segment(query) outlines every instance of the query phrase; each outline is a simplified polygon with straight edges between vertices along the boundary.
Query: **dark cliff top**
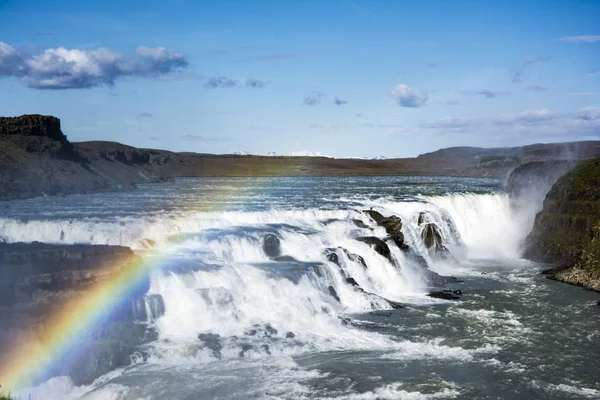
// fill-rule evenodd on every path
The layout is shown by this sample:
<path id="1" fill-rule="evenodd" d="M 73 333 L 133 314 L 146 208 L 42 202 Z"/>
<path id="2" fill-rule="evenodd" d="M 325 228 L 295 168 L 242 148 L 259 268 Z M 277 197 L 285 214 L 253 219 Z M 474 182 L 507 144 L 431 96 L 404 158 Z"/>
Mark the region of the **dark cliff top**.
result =
<path id="1" fill-rule="evenodd" d="M 599 157 L 583 161 L 576 167 L 557 181 L 548 194 L 548 198 L 557 201 L 571 200 L 580 201 L 600 201 L 600 156 Z"/>
<path id="2" fill-rule="evenodd" d="M 24 115 L 16 117 L 0 117 L 0 135 L 5 135 L 9 136 L 16 135 L 45 137 L 65 143 L 68 141 L 66 137 L 61 130 L 60 120 L 56 117 L 33 114 L 31 115 Z"/>

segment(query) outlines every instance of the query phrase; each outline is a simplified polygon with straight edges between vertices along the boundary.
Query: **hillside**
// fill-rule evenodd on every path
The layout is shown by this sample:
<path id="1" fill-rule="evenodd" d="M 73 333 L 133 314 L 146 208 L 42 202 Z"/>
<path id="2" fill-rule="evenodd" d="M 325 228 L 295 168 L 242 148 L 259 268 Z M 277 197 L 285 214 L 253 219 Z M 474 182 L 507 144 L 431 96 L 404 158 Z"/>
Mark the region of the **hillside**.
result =
<path id="1" fill-rule="evenodd" d="M 594 158 L 583 162 L 558 180 L 547 194 L 542 211 L 537 215 L 533 229 L 526 241 L 527 246 L 525 257 L 537 261 L 558 264 L 562 267 L 550 272 L 551 278 L 579 285 L 600 291 L 600 158 Z"/>
<path id="2" fill-rule="evenodd" d="M 600 155 L 600 142 L 578 142 L 559 144 L 538 144 L 524 147 L 502 148 L 491 148 L 457 147 L 440 150 L 413 158 L 375 160 L 339 159 L 320 157 L 301 157 L 203 154 L 137 148 L 113 142 L 97 141 L 70 143 L 62 131 L 59 118 L 50 116 L 24 115 L 19 117 L 0 118 L 0 200 L 34 197 L 44 195 L 57 195 L 133 189 L 136 183 L 157 182 L 185 176 L 192 177 L 215 176 L 293 176 L 380 175 L 426 175 L 506 177 L 511 170 L 525 162 L 566 158 L 579 159 Z"/>

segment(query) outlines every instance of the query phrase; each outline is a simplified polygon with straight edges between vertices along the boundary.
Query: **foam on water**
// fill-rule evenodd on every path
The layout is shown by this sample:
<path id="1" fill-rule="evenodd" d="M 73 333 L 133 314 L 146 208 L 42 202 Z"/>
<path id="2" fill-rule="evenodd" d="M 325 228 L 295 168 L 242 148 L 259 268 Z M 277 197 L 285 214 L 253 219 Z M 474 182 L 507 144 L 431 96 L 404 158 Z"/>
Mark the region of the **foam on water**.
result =
<path id="1" fill-rule="evenodd" d="M 368 244 L 355 240 L 360 236 L 386 237 L 384 228 L 376 226 L 362 210 L 372 207 L 385 215 L 400 215 L 406 240 L 413 255 L 422 257 L 433 270 L 454 275 L 467 274 L 474 259 L 516 259 L 531 219 L 529 214 L 512 209 L 507 195 L 497 194 L 452 194 L 441 196 L 421 196 L 410 201 L 398 201 L 388 195 L 374 200 L 350 198 L 347 206 L 338 199 L 339 209 L 300 208 L 257 211 L 217 211 L 177 210 L 142 217 L 120 216 L 109 220 L 73 219 L 22 220 L 16 218 L 0 218 L 0 237 L 9 242 L 34 241 L 69 243 L 117 244 L 152 252 L 143 254 L 149 262 L 158 266 L 152 272 L 149 294 L 161 295 L 166 310 L 163 316 L 151 322 L 158 332 L 158 340 L 145 347 L 145 367 L 154 366 L 158 374 L 173 368 L 183 368 L 184 373 L 200 368 L 223 368 L 231 363 L 260 363 L 267 359 L 273 362 L 308 352 L 323 351 L 382 351 L 380 358 L 406 361 L 424 359 L 469 362 L 501 352 L 501 343 L 484 343 L 474 348 L 447 345 L 441 337 L 431 340 L 404 340 L 353 326 L 347 315 L 391 307 L 385 299 L 420 305 L 433 305 L 446 303 L 426 296 L 428 282 L 424 267 L 389 241 L 391 259 L 381 256 Z M 64 378 L 54 378 L 27 393 L 63 393 L 53 398 L 117 399 L 129 397 L 130 386 L 116 383 L 77 387 Z M 300 371 L 295 367 L 278 365 L 278 375 L 256 379 L 272 387 L 272 398 L 315 398 L 301 382 L 315 371 Z M 407 390 L 400 384 L 390 384 L 368 392 L 337 397 L 351 399 L 429 399 L 458 397 L 460 392 L 450 387 L 434 393 Z M 507 331 L 525 328 L 513 313 L 506 311 L 450 309 L 448 313 Z M 422 239 L 423 223 L 435 225 L 449 254 L 443 257 L 426 248 Z M 266 256 L 261 241 L 267 233 L 276 235 L 281 240 L 281 253 L 290 258 L 278 263 Z M 426 313 L 429 322 L 437 322 L 443 312 Z M 508 278 L 521 283 L 532 278 L 513 274 Z M 327 258 L 326 250 L 337 255 L 339 266 Z M 352 277 L 363 290 L 357 290 L 346 281 Z M 153 395 L 142 390 L 135 393 L 136 398 Z M 357 228 L 356 219 L 368 224 L 369 228 Z M 133 367 L 134 371 L 143 371 L 144 367 Z M 339 299 L 332 296 L 332 288 Z"/>

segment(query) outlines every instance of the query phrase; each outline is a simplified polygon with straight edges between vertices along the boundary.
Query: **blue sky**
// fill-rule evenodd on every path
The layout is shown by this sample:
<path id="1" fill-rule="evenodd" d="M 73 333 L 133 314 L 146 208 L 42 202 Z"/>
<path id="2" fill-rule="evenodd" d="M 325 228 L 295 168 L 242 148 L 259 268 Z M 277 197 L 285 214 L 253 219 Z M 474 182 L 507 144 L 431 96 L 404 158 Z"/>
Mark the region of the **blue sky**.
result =
<path id="1" fill-rule="evenodd" d="M 137 146 L 212 153 L 229 153 L 240 150 L 256 154 L 311 151 L 334 156 L 412 156 L 443 147 L 463 145 L 493 147 L 597 138 L 600 133 L 600 1 L 440 1 L 377 0 L 299 1 L 271 0 L 231 1 L 154 0 L 144 1 L 78 1 L 0 1 L 0 114 L 50 113 L 61 118 L 64 131 L 72 141 L 109 140 Z"/>

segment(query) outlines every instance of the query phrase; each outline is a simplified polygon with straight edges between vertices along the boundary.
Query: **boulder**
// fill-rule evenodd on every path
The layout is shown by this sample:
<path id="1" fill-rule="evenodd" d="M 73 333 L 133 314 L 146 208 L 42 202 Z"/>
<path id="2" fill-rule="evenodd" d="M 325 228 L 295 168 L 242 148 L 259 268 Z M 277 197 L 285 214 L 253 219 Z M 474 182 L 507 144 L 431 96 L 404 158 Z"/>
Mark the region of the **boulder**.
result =
<path id="1" fill-rule="evenodd" d="M 202 341 L 204 346 L 212 351 L 213 355 L 218 358 L 221 358 L 221 351 L 223 347 L 221 341 L 220 335 L 212 333 L 202 333 L 198 335 L 198 339 Z"/>
<path id="2" fill-rule="evenodd" d="M 358 219 L 352 219 L 353 224 L 359 228 L 365 229 L 369 228 L 362 220 Z"/>
<path id="3" fill-rule="evenodd" d="M 355 239 L 359 241 L 371 245 L 375 251 L 386 258 L 392 262 L 391 253 L 389 248 L 385 241 L 379 238 L 371 236 L 365 236 L 363 237 L 359 237 Z"/>
<path id="4" fill-rule="evenodd" d="M 262 245 L 264 253 L 269 257 L 277 257 L 281 255 L 280 243 L 280 239 L 276 235 L 272 234 L 268 234 L 262 238 Z"/>
<path id="5" fill-rule="evenodd" d="M 389 217 L 385 217 L 377 211 L 371 210 L 364 211 L 380 226 L 384 227 L 386 231 L 389 236 L 394 242 L 398 247 L 404 250 L 408 247 L 404 243 L 404 235 L 402 231 L 402 222 L 400 217 L 393 215 Z"/>
<path id="6" fill-rule="evenodd" d="M 421 234 L 422 239 L 424 243 L 427 248 L 436 252 L 437 253 L 442 253 L 446 254 L 449 252 L 443 244 L 442 237 L 436 225 L 432 223 L 426 223 L 423 227 Z"/>
<path id="7" fill-rule="evenodd" d="M 443 290 L 441 291 L 435 291 L 428 293 L 429 297 L 447 300 L 458 300 L 461 298 L 457 295 L 461 295 L 463 293 L 459 290 L 454 291 L 448 290 Z"/>

